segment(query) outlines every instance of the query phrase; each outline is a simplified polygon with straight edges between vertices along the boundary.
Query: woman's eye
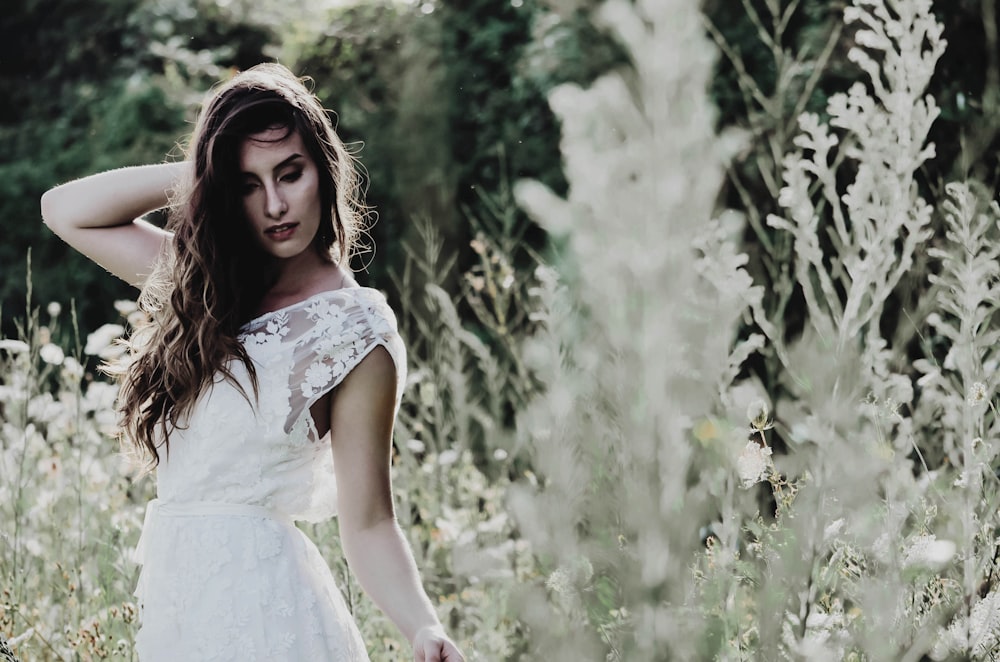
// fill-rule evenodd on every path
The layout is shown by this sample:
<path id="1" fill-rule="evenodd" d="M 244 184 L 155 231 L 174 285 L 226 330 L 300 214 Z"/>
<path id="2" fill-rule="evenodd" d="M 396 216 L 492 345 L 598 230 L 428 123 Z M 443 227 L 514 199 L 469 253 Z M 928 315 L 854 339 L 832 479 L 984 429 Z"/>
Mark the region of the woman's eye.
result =
<path id="1" fill-rule="evenodd" d="M 243 195 L 248 195 L 254 192 L 257 188 L 257 184 L 253 182 L 245 182 L 242 186 L 241 191 Z"/>
<path id="2" fill-rule="evenodd" d="M 302 170 L 297 170 L 299 171 L 294 171 L 287 174 L 280 179 L 285 182 L 294 182 L 298 180 L 302 174 Z"/>

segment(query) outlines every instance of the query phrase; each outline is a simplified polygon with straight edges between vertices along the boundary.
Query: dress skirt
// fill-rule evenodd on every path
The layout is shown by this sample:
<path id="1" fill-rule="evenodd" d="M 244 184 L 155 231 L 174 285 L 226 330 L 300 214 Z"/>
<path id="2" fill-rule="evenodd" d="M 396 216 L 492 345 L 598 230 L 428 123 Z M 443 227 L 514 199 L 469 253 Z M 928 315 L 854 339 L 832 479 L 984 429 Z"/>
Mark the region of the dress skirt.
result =
<path id="1" fill-rule="evenodd" d="M 135 644 L 141 662 L 216 661 L 321 662 L 368 662 L 366 650 L 354 621 L 326 563 L 313 543 L 288 519 L 259 506 L 203 502 L 178 504 L 153 501 L 149 506 L 135 559 L 143 565 L 136 591 L 142 623 Z"/>

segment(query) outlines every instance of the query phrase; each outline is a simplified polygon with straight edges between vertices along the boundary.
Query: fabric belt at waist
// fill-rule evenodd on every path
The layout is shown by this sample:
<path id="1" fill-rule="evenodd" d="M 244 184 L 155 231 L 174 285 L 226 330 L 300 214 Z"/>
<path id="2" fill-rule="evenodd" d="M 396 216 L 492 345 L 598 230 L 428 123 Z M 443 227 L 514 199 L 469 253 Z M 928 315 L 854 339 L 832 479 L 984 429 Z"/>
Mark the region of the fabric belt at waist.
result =
<path id="1" fill-rule="evenodd" d="M 248 517 L 274 520 L 294 526 L 293 520 L 289 515 L 258 505 L 221 502 L 196 501 L 184 502 L 163 501 L 159 499 L 153 499 L 147 505 L 141 532 L 132 558 L 136 563 L 143 564 L 145 556 L 145 543 L 148 533 L 158 527 L 160 518 L 207 517 Z"/>

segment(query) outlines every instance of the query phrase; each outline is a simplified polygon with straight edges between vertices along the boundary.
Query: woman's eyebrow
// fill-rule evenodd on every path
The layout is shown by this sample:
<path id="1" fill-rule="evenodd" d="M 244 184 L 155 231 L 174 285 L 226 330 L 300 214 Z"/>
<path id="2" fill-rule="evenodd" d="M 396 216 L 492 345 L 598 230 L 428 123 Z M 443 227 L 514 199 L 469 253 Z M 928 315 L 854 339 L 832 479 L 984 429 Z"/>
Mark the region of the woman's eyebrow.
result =
<path id="1" fill-rule="evenodd" d="M 273 168 L 274 171 L 280 170 L 290 164 L 299 159 L 303 158 L 301 154 L 296 153 L 291 155 L 282 161 Z"/>
<path id="2" fill-rule="evenodd" d="M 298 160 L 303 158 L 303 155 L 298 153 L 294 153 L 277 164 L 272 170 L 273 173 L 293 163 Z M 244 171 L 241 174 L 245 176 L 255 176 L 255 173 Z"/>

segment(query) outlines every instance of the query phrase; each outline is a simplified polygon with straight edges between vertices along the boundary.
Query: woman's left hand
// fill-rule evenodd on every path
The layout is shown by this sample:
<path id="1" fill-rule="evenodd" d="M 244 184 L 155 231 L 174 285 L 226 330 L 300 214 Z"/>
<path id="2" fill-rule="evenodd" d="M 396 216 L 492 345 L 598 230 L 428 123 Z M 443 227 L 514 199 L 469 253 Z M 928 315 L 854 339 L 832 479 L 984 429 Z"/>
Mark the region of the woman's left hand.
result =
<path id="1" fill-rule="evenodd" d="M 465 662 L 465 658 L 458 648 L 446 635 L 441 626 L 421 628 L 413 638 L 414 662 Z"/>

